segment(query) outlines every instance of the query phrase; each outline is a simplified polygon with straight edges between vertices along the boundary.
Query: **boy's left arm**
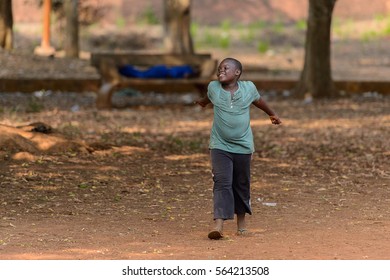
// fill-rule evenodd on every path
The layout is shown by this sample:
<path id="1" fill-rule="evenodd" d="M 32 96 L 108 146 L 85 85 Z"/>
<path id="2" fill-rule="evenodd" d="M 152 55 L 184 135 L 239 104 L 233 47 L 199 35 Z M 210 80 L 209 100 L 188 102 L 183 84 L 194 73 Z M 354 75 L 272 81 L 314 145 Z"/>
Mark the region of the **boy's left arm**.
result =
<path id="1" fill-rule="evenodd" d="M 202 98 L 195 101 L 194 104 L 197 104 L 203 107 L 206 107 L 210 102 L 211 104 L 211 100 L 207 97 L 209 96 L 206 96 Z"/>
<path id="2" fill-rule="evenodd" d="M 269 115 L 269 117 L 272 123 L 277 125 L 282 123 L 282 122 L 275 112 L 273 111 L 263 99 L 264 98 L 260 98 L 252 103 L 258 108 L 262 110 Z"/>

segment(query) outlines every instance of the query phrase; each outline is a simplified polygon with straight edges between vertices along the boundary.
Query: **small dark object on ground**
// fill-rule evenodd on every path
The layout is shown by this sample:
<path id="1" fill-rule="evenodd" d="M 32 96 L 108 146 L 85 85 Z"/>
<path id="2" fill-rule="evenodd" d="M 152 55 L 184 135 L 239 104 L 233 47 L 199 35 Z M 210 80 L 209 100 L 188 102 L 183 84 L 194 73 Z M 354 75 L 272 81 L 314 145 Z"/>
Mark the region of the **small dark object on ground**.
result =
<path id="1" fill-rule="evenodd" d="M 52 127 L 44 123 L 40 122 L 37 122 L 29 124 L 30 127 L 32 127 L 31 130 L 32 132 L 36 132 L 48 134 L 52 132 Z"/>

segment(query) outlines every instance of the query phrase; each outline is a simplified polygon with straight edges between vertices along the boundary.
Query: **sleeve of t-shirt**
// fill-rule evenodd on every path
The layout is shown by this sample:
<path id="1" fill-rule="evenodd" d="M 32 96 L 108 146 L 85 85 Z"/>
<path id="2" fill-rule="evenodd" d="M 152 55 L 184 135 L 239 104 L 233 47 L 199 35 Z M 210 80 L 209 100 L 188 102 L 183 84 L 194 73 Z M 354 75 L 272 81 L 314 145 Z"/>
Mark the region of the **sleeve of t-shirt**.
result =
<path id="1" fill-rule="evenodd" d="M 209 83 L 207 91 L 207 95 L 210 101 L 214 104 L 215 92 L 215 81 L 213 81 Z"/>
<path id="2" fill-rule="evenodd" d="M 256 87 L 252 81 L 252 88 L 251 92 L 252 96 L 252 102 L 253 102 L 260 99 L 260 97 L 261 97 L 259 92 L 257 88 Z"/>

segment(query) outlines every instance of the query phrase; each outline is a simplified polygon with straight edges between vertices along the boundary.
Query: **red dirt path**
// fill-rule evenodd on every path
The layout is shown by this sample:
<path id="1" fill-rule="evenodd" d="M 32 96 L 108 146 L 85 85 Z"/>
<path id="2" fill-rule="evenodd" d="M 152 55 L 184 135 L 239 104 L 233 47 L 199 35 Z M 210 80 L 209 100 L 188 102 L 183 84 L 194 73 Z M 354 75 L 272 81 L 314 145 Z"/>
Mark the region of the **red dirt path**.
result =
<path id="1" fill-rule="evenodd" d="M 290 100 L 269 102 L 280 114 L 284 122 L 281 127 L 272 126 L 263 113 L 253 109 L 252 122 L 257 150 L 252 166 L 252 201 L 254 214 L 248 220 L 252 236 L 236 237 L 234 221 L 226 223 L 226 239 L 218 241 L 207 240 L 207 233 L 212 226 L 212 187 L 207 146 L 212 110 L 192 107 L 136 109 L 109 112 L 105 111 L 84 110 L 76 113 L 55 110 L 31 114 L 19 114 L 17 122 L 24 123 L 32 119 L 50 120 L 52 126 L 72 139 L 82 140 L 96 151 L 79 153 L 69 151 L 53 154 L 36 154 L 32 161 L 10 159 L 18 151 L 2 150 L 0 165 L 0 204 L 1 220 L 0 259 L 332 259 L 388 259 L 390 248 L 390 195 L 389 191 L 390 149 L 389 144 L 390 130 L 389 99 L 356 98 L 303 105 L 298 101 Z M 265 206 L 263 202 L 274 202 L 277 206 Z M 2 122 L 13 116 L 2 114 Z"/>

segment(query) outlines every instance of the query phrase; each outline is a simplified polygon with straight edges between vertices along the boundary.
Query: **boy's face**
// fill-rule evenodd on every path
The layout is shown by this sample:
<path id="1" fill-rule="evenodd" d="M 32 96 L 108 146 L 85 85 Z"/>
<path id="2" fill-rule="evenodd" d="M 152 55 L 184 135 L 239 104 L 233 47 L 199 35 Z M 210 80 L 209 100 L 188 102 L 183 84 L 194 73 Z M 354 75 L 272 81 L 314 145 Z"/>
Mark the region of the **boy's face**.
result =
<path id="1" fill-rule="evenodd" d="M 230 60 L 223 60 L 220 64 L 217 71 L 217 75 L 219 82 L 224 83 L 228 83 L 237 80 L 240 75 L 240 71 L 236 66 L 234 62 Z"/>

